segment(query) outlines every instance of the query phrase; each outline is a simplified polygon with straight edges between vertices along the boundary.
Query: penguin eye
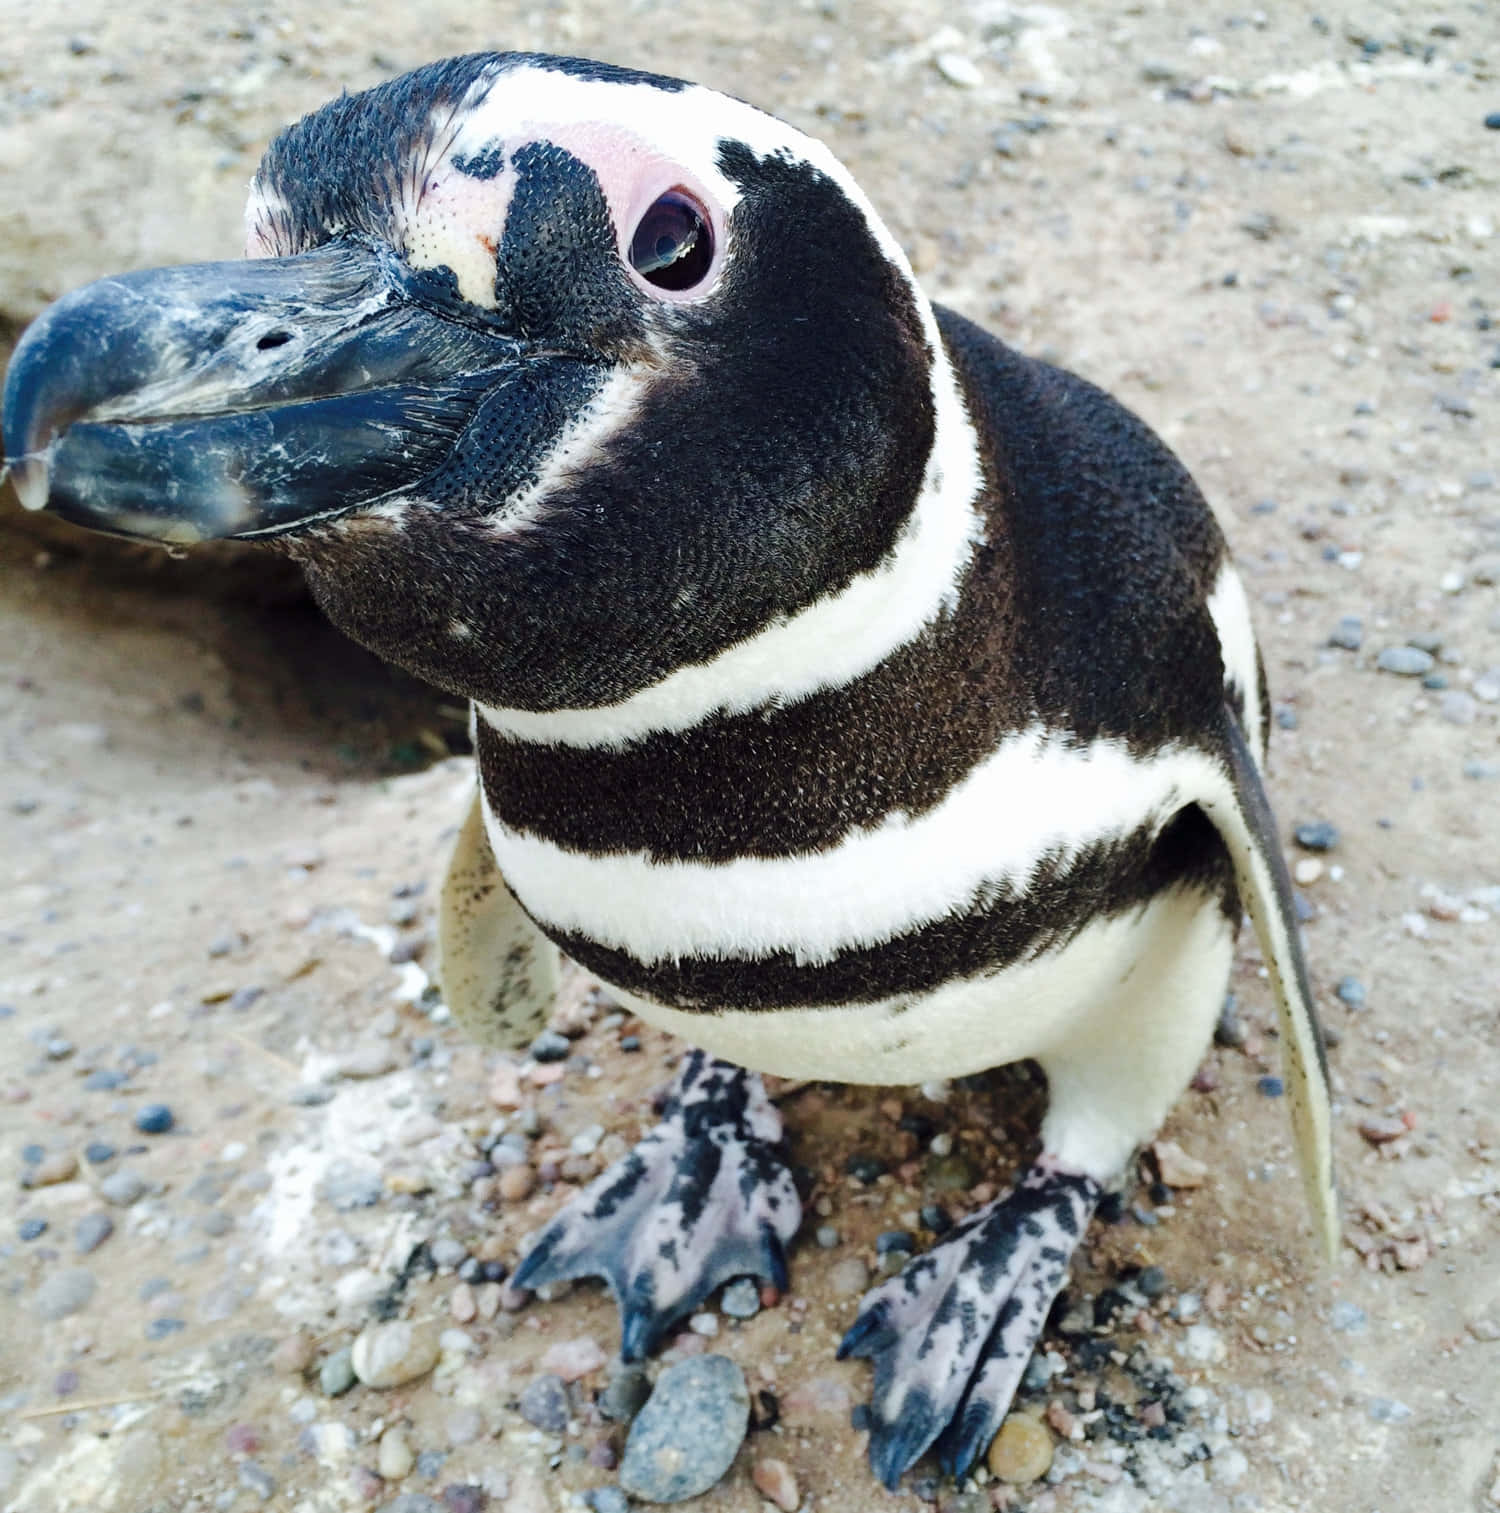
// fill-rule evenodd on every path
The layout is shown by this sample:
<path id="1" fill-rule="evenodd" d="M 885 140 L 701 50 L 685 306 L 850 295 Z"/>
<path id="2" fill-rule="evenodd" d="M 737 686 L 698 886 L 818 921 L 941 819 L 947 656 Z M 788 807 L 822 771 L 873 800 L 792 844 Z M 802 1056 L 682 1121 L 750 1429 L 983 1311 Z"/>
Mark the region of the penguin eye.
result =
<path id="1" fill-rule="evenodd" d="M 660 196 L 645 213 L 632 235 L 629 256 L 632 267 L 649 283 L 665 290 L 682 291 L 695 287 L 705 279 L 713 260 L 713 240 L 707 212 L 683 190 L 673 189 Z"/>

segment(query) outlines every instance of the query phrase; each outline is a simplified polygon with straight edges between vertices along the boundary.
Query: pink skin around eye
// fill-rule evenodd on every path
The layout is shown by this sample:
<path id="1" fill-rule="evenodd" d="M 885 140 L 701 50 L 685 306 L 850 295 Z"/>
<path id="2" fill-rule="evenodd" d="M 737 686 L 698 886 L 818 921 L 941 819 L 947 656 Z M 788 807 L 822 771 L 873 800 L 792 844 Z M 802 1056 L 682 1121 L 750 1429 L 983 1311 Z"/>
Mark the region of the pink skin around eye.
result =
<path id="1" fill-rule="evenodd" d="M 587 163 L 597 175 L 612 217 L 620 259 L 633 283 L 656 301 L 689 304 L 711 294 L 721 276 L 727 239 L 725 209 L 692 172 L 621 127 L 599 123 L 523 121 L 497 142 L 481 144 L 487 154 L 501 147 L 507 167 L 489 180 L 464 174 L 452 163 L 455 156 L 477 155 L 474 144 L 452 149 L 428 171 L 415 204 L 404 214 L 402 249 L 413 268 L 446 266 L 453 270 L 463 297 L 482 306 L 493 305 L 493 267 L 515 181 L 508 159 L 517 147 L 532 141 L 550 141 Z M 649 283 L 630 265 L 629 248 L 639 222 L 659 197 L 675 189 L 701 208 L 713 239 L 713 258 L 705 278 L 689 289 L 671 290 Z M 247 212 L 247 257 L 285 254 L 275 238 L 276 201 L 255 185 Z"/>
<path id="2" fill-rule="evenodd" d="M 653 298 L 668 303 L 694 303 L 714 290 L 723 268 L 726 212 L 694 174 L 635 135 L 619 127 L 600 123 L 525 121 L 504 136 L 506 162 L 515 148 L 528 141 L 548 141 L 571 153 L 595 171 L 606 199 L 614 227 L 619 255 L 633 283 Z M 709 225 L 714 245 L 713 259 L 705 278 L 689 290 L 667 290 L 649 283 L 629 265 L 629 247 L 641 219 L 660 196 L 671 190 L 683 192 L 700 207 Z M 510 181 L 509 168 L 501 177 Z"/>

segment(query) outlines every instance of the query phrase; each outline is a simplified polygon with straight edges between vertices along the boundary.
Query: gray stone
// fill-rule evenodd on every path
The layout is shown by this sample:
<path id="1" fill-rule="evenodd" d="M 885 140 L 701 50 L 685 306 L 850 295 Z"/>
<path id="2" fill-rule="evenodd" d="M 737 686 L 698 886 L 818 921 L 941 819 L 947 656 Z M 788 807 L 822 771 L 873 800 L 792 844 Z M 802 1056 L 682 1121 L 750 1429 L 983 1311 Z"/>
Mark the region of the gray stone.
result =
<path id="1" fill-rule="evenodd" d="M 747 1319 L 755 1316 L 760 1310 L 759 1288 L 752 1278 L 739 1278 L 724 1289 L 721 1300 L 721 1308 L 724 1313 L 734 1318 Z"/>
<path id="2" fill-rule="evenodd" d="M 1380 1397 L 1371 1397 L 1367 1403 L 1367 1410 L 1371 1418 L 1377 1422 L 1386 1423 L 1399 1423 L 1411 1418 L 1413 1410 L 1409 1406 L 1399 1400 Z"/>
<path id="3" fill-rule="evenodd" d="M 1416 677 L 1422 676 L 1432 670 L 1434 663 L 1433 655 L 1413 646 L 1391 646 L 1382 650 L 1377 659 L 1377 669 L 1399 676 Z"/>
<path id="4" fill-rule="evenodd" d="M 631 1427 L 620 1474 L 620 1486 L 631 1496 L 655 1503 L 675 1503 L 701 1494 L 716 1484 L 731 1465 L 748 1430 L 749 1392 L 741 1368 L 723 1355 L 706 1355 L 679 1362 L 663 1372 L 652 1395 Z"/>
<path id="5" fill-rule="evenodd" d="M 74 1268 L 53 1273 L 42 1282 L 34 1296 L 34 1305 L 38 1316 L 45 1320 L 54 1321 L 70 1316 L 85 1307 L 93 1297 L 97 1284 L 91 1273 L 84 1268 Z"/>
<path id="6" fill-rule="evenodd" d="M 850 1297 L 859 1295 L 868 1287 L 870 1279 L 869 1267 L 859 1256 L 848 1256 L 836 1263 L 829 1272 L 829 1287 L 835 1296 Z"/>
<path id="7" fill-rule="evenodd" d="M 530 1046 L 530 1054 L 536 1061 L 544 1063 L 566 1060 L 571 1053 L 571 1044 L 566 1037 L 553 1031 L 544 1031 Z"/>
<path id="8" fill-rule="evenodd" d="M 585 1492 L 583 1496 L 585 1505 L 596 1513 L 628 1513 L 629 1504 L 624 1492 L 614 1486 L 605 1486 Z"/>
<path id="9" fill-rule="evenodd" d="M 1351 616 L 1340 617 L 1338 624 L 1328 637 L 1328 645 L 1356 652 L 1361 648 L 1363 640 L 1363 622 L 1359 617 Z"/>
<path id="10" fill-rule="evenodd" d="M 99 1248 L 114 1232 L 114 1223 L 108 1214 L 101 1211 L 85 1215 L 79 1220 L 75 1230 L 75 1249 L 80 1254 L 88 1254 Z"/>
<path id="11" fill-rule="evenodd" d="M 1363 1009 L 1367 1001 L 1367 991 L 1363 983 L 1354 976 L 1347 975 L 1340 979 L 1335 989 L 1336 996 L 1348 1007 L 1353 1010 Z"/>
<path id="12" fill-rule="evenodd" d="M 331 1397 L 339 1396 L 351 1389 L 356 1381 L 352 1360 L 352 1350 L 345 1346 L 325 1358 L 319 1369 L 319 1385 L 324 1394 Z"/>
<path id="13" fill-rule="evenodd" d="M 446 1513 L 444 1505 L 426 1494 L 416 1493 L 403 1493 L 380 1506 L 379 1513 Z"/>
<path id="14" fill-rule="evenodd" d="M 109 1202 L 117 1206 L 126 1207 L 132 1205 L 144 1195 L 147 1189 L 147 1181 L 130 1169 L 121 1169 L 106 1176 L 99 1183 L 100 1194 Z"/>
<path id="15" fill-rule="evenodd" d="M 458 1268 L 468 1256 L 467 1248 L 460 1242 L 449 1236 L 443 1236 L 434 1241 L 429 1249 L 435 1264 L 440 1267 Z"/>
<path id="16" fill-rule="evenodd" d="M 547 1432 L 556 1434 L 565 1431 L 569 1416 L 569 1407 L 565 1383 L 557 1375 L 543 1373 L 532 1378 L 520 1395 L 518 1408 L 521 1415 L 526 1421 Z"/>
<path id="17" fill-rule="evenodd" d="M 651 1389 L 649 1380 L 644 1370 L 635 1365 L 625 1365 L 617 1369 L 598 1399 L 599 1412 L 606 1418 L 618 1422 L 631 1422 L 650 1396 Z"/>
<path id="18" fill-rule="evenodd" d="M 378 1202 L 382 1194 L 383 1186 L 380 1172 L 372 1167 L 361 1166 L 345 1161 L 337 1161 L 330 1166 L 319 1187 L 319 1195 L 340 1212 L 371 1206 Z"/>
<path id="19" fill-rule="evenodd" d="M 839 1230 L 830 1224 L 817 1227 L 815 1237 L 817 1245 L 823 1249 L 832 1249 L 838 1246 L 841 1238 Z"/>

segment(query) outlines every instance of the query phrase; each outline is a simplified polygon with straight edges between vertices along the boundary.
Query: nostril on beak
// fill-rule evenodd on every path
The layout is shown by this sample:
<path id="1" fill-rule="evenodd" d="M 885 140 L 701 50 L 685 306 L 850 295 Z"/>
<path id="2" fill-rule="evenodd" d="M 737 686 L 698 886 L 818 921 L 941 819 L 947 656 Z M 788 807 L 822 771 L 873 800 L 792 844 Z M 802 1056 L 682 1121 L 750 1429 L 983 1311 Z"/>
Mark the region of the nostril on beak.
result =
<path id="1" fill-rule="evenodd" d="M 262 351 L 271 350 L 282 346 L 292 341 L 293 337 L 291 331 L 277 330 L 263 335 L 256 343 L 257 349 Z"/>

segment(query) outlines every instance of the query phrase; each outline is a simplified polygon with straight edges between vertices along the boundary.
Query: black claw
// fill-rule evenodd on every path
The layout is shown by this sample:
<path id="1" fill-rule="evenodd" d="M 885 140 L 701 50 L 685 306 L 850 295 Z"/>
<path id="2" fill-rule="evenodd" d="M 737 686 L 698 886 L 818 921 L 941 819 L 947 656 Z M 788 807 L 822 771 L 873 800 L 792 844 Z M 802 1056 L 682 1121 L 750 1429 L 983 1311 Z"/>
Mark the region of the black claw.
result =
<path id="1" fill-rule="evenodd" d="M 665 1321 L 652 1310 L 625 1307 L 622 1311 L 621 1359 L 626 1362 L 635 1362 L 645 1359 L 653 1348 L 665 1327 Z"/>
<path id="2" fill-rule="evenodd" d="M 893 1335 L 886 1320 L 886 1310 L 883 1303 L 863 1311 L 845 1334 L 837 1349 L 836 1358 L 840 1360 L 856 1357 L 870 1357 L 893 1341 Z"/>
<path id="3" fill-rule="evenodd" d="M 872 1469 L 888 1490 L 895 1491 L 902 1475 L 921 1457 L 936 1436 L 939 1426 L 933 1406 L 924 1394 L 916 1394 L 903 1406 L 901 1420 L 889 1425 L 876 1424 L 872 1429 L 869 1456 Z"/>
<path id="4" fill-rule="evenodd" d="M 767 1226 L 762 1226 L 762 1276 L 781 1293 L 789 1291 L 789 1272 L 785 1249 L 778 1235 Z"/>
<path id="5" fill-rule="evenodd" d="M 951 1422 L 939 1438 L 936 1447 L 939 1461 L 945 1472 L 957 1479 L 965 1475 L 977 1460 L 998 1426 L 994 1416 L 987 1408 L 972 1405 Z"/>
<path id="6" fill-rule="evenodd" d="M 513 1286 L 533 1289 L 550 1281 L 561 1280 L 557 1276 L 543 1275 L 552 1257 L 554 1243 L 551 1236 L 544 1235 L 519 1263 L 510 1280 Z"/>

